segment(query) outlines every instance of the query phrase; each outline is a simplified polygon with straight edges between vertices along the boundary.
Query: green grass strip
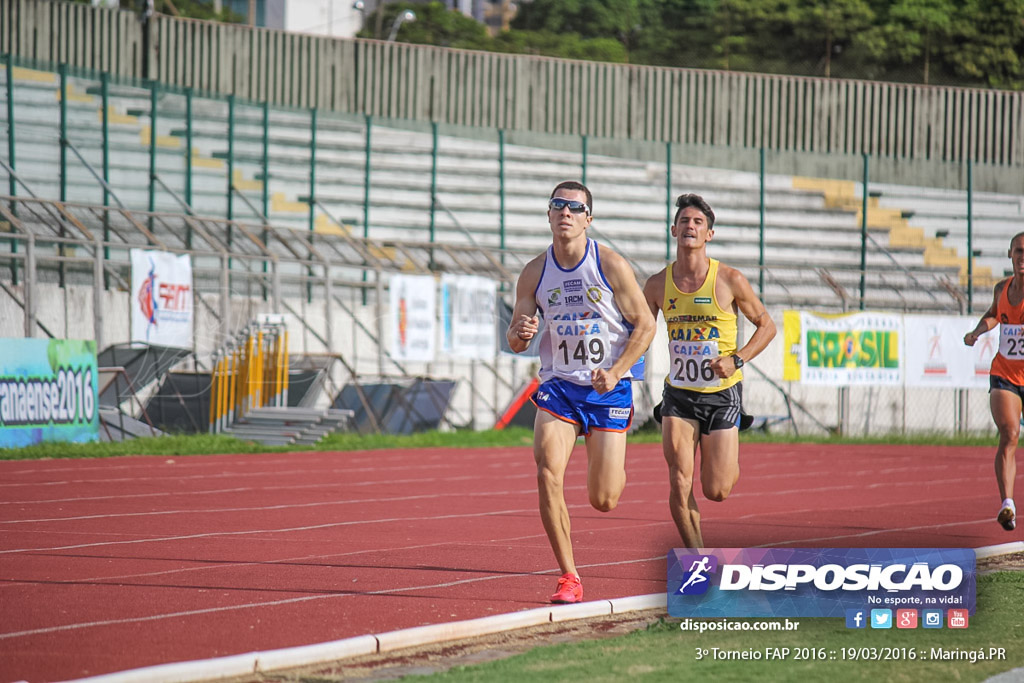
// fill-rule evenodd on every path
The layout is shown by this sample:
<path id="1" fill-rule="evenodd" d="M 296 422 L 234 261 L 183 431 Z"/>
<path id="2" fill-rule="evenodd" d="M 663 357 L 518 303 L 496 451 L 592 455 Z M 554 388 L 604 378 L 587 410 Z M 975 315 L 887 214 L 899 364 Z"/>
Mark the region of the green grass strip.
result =
<path id="1" fill-rule="evenodd" d="M 679 629 L 680 619 L 665 619 L 645 630 L 613 638 L 537 648 L 510 658 L 477 665 L 457 667 L 428 678 L 439 683 L 546 681 L 590 683 L 618 683 L 622 681 L 794 681 L 869 681 L 982 681 L 996 674 L 1024 666 L 1024 648 L 1018 646 L 1024 636 L 1024 572 L 1003 572 L 979 577 L 977 611 L 964 630 L 937 629 L 893 630 L 847 629 L 842 618 L 790 618 L 800 623 L 797 631 L 756 632 L 744 631 L 683 632 Z M 992 649 L 1002 648 L 1006 659 L 938 659 L 940 655 L 951 654 L 965 658 L 980 652 L 988 658 Z M 760 653 L 761 659 L 731 659 L 747 653 L 748 658 Z M 763 620 L 730 619 L 737 623 Z M 723 657 L 714 658 L 714 647 Z"/>
<path id="2" fill-rule="evenodd" d="M 193 435 L 168 435 L 152 438 L 143 438 L 117 443 L 46 443 L 18 449 L 0 449 L 0 460 L 22 460 L 68 458 L 94 458 L 133 455 L 192 455 L 302 451 L 353 451 L 378 449 L 522 447 L 530 447 L 533 441 L 532 430 L 520 427 L 511 427 L 504 430 L 471 431 L 467 430 L 447 432 L 431 431 L 407 435 L 360 434 L 337 432 L 329 435 L 313 446 L 270 447 L 224 435 L 197 434 Z M 753 431 L 740 434 L 743 443 L 882 444 L 888 444 L 996 447 L 996 437 L 930 434 L 911 436 L 894 435 L 865 438 L 841 437 L 799 437 Z M 629 436 L 630 443 L 660 443 L 661 435 L 656 429 L 645 428 Z"/>

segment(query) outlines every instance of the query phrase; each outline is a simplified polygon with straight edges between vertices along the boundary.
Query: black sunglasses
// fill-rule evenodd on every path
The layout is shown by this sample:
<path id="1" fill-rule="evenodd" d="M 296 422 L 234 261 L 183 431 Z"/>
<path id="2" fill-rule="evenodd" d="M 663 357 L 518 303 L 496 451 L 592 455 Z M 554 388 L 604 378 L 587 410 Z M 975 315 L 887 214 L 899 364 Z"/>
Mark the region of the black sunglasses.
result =
<path id="1" fill-rule="evenodd" d="M 556 197 L 549 200 L 549 209 L 557 211 L 560 211 L 564 208 L 568 207 L 569 211 L 574 214 L 583 213 L 590 214 L 590 207 L 585 203 L 560 197 Z"/>

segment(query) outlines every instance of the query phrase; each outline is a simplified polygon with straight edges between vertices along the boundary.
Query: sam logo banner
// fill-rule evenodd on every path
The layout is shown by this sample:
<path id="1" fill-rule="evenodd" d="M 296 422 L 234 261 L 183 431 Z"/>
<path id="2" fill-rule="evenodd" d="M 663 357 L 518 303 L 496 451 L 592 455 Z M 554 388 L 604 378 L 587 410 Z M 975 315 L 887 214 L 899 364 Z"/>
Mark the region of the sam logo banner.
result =
<path id="1" fill-rule="evenodd" d="M 974 614 L 976 593 L 975 553 L 969 549 L 842 548 L 720 548 L 716 549 L 673 549 L 668 554 L 667 583 L 668 612 L 673 617 L 845 617 L 847 609 L 960 608 Z"/>

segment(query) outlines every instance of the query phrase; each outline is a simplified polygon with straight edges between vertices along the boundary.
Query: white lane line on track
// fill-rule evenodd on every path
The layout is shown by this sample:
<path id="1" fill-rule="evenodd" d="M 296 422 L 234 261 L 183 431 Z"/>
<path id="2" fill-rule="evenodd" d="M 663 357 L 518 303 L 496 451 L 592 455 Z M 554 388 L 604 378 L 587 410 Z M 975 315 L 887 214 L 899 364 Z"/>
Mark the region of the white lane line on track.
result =
<path id="1" fill-rule="evenodd" d="M 65 546 L 0 550 L 0 555 L 33 552 L 48 552 L 104 546 L 200 539 L 205 538 L 241 536 L 260 534 L 274 534 L 380 523 L 388 523 L 433 520 L 458 519 L 495 516 L 511 514 L 536 513 L 536 508 L 518 509 L 425 517 L 400 517 L 371 520 L 353 520 L 285 528 L 212 532 L 164 537 L 79 544 Z"/>
<path id="2" fill-rule="evenodd" d="M 15 520 L 2 520 L 0 524 L 17 524 L 127 518 L 156 516 L 246 512 L 317 508 L 342 505 L 353 505 L 386 504 L 419 500 L 434 500 L 444 497 L 456 497 L 460 498 L 477 497 L 519 496 L 534 493 L 535 488 L 520 490 L 510 490 L 494 492 L 464 492 L 436 493 L 385 498 L 354 499 L 335 501 L 327 501 L 230 508 L 207 508 L 87 515 L 68 517 Z"/>
<path id="3" fill-rule="evenodd" d="M 324 501 L 312 503 L 283 504 L 272 506 L 257 506 L 234 508 L 190 509 L 118 513 L 47 518 L 0 520 L 0 524 L 15 524 L 129 517 L 154 516 L 177 514 L 193 514 L 222 513 L 314 507 L 353 503 L 367 504 L 379 502 L 384 503 L 394 501 L 413 500 L 431 496 L 364 499 L 344 501 Z M 808 493 L 863 488 L 872 488 L 913 485 L 918 486 L 920 482 L 899 482 L 888 481 L 880 483 L 861 484 L 856 481 L 829 487 L 791 489 L 766 493 L 738 491 L 730 498 L 741 498 L 746 496 L 787 495 L 795 493 Z M 251 487 L 219 490 L 223 492 L 239 492 L 296 489 L 325 488 L 336 487 L 343 490 L 346 486 L 369 486 L 387 483 L 403 483 L 391 480 L 384 482 L 372 482 L 345 485 L 333 483 L 274 487 Z M 512 490 L 483 494 L 453 492 L 447 493 L 436 493 L 433 497 L 444 496 L 487 495 L 514 495 L 534 492 L 532 488 L 527 490 Z M 126 494 L 122 496 L 110 496 L 103 499 L 112 499 L 155 496 L 179 498 L 183 495 L 172 492 L 164 492 L 155 494 Z M 433 483 L 461 481 L 474 477 L 460 477 L 451 478 L 419 479 L 407 479 L 404 483 Z M 940 480 L 929 480 L 929 485 L 936 485 L 969 481 L 984 481 L 984 476 L 967 480 L 962 477 Z M 506 476 L 504 480 L 513 479 L 533 478 L 533 473 Z M 633 485 L 655 485 L 661 482 L 633 480 Z M 583 488 L 579 486 L 566 486 L 566 491 Z M 51 502 L 68 502 L 81 499 L 71 499 L 67 501 L 60 500 Z M 190 496 L 198 493 L 207 494 L 213 492 L 193 492 Z M 761 480 L 772 478 L 766 476 L 757 478 Z M 919 472 L 921 468 L 907 468 Z M 880 474 L 873 470 L 872 475 Z"/>
<path id="4" fill-rule="evenodd" d="M 401 484 L 433 484 L 438 482 L 479 481 L 480 475 L 463 475 L 450 477 L 413 477 L 401 479 L 392 478 L 355 482 L 338 480 L 325 483 L 244 487 L 180 492 L 167 492 L 57 498 L 40 500 L 36 499 L 22 500 L 1 500 L 0 505 L 28 505 L 66 503 L 89 501 L 133 499 L 174 496 L 180 498 L 189 496 L 239 492 L 252 492 L 333 488 L 344 490 L 350 487 L 368 487 Z M 847 478 L 898 474 L 904 472 L 926 473 L 933 470 L 949 473 L 950 468 L 942 465 L 920 467 L 906 466 L 907 467 L 856 470 L 845 474 Z M 632 465 L 628 467 L 631 484 L 660 483 L 665 471 L 664 464 L 656 466 L 640 466 Z M 834 475 L 831 470 L 809 471 L 805 470 L 796 475 L 788 473 L 748 475 L 753 468 L 748 466 L 744 470 L 750 478 L 760 481 L 778 479 L 792 480 L 796 476 L 803 478 L 817 478 Z M 535 478 L 535 472 L 509 475 L 503 472 L 499 476 L 504 480 L 518 478 Z M 637 474 L 656 473 L 658 481 L 637 480 Z M 339 470 L 323 472 L 323 476 L 342 474 Z M 410 468 L 404 468 L 404 472 L 408 474 Z"/>
<path id="5" fill-rule="evenodd" d="M 516 579 L 528 576 L 540 576 L 557 573 L 558 568 L 527 572 L 484 576 L 437 583 L 402 587 L 359 593 L 354 593 L 308 596 L 196 610 L 191 610 L 140 617 L 104 620 L 33 629 L 18 632 L 0 633 L 0 640 L 87 628 L 136 623 L 222 612 L 293 604 L 321 600 L 338 599 L 391 594 L 450 587 L 488 581 L 507 579 Z M 578 569 L 585 569 L 643 563 L 665 559 L 665 553 L 654 557 L 583 565 L 578 565 Z"/>
<path id="6" fill-rule="evenodd" d="M 430 520 L 434 517 L 413 517 L 389 518 L 369 520 L 352 520 L 314 525 L 277 529 L 243 530 L 227 532 L 211 532 L 190 535 L 111 541 L 50 547 L 23 548 L 0 550 L 0 555 L 27 552 L 47 552 L 113 545 L 153 542 L 184 540 L 200 538 L 241 535 L 286 533 L 316 529 L 377 523 L 386 523 Z M 775 491 L 768 493 L 753 492 L 732 494 L 731 499 L 741 499 L 754 496 L 761 498 L 799 494 L 804 495 L 815 493 L 835 492 L 852 489 L 861 489 L 863 485 L 853 483 L 840 485 Z M 529 509 L 515 509 L 517 510 L 494 511 L 459 515 L 454 518 L 471 518 L 477 516 L 492 516 L 506 514 L 521 514 Z M 871 489 L 898 488 L 910 486 L 919 486 L 919 482 L 891 482 L 869 485 Z M 931 484 L 952 483 L 963 483 L 964 479 L 957 478 Z M 328 505 L 337 503 L 317 503 L 281 507 L 306 507 L 312 505 Z M 566 487 L 566 490 L 585 490 L 585 485 Z M 423 498 L 436 498 L 437 494 L 420 497 Z M 435 519 L 447 519 L 453 516 L 442 516 Z M 983 481 L 988 479 L 980 477 L 976 481 Z M 499 495 L 492 492 L 486 495 L 492 496 Z M 524 494 L 528 495 L 534 491 L 531 489 Z M 59 521 L 73 520 L 75 518 L 67 518 Z M 384 499 L 379 502 L 387 502 L 391 499 Z M 573 506 L 586 508 L 588 506 Z"/>

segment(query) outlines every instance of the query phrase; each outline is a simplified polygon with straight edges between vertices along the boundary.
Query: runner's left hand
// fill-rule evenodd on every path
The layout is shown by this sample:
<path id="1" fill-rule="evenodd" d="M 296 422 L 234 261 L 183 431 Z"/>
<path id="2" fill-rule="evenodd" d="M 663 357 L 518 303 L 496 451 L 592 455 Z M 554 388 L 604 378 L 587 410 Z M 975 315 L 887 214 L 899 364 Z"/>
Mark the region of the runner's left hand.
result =
<path id="1" fill-rule="evenodd" d="M 602 369 L 597 369 L 592 372 L 592 386 L 598 393 L 603 394 L 612 390 L 617 384 L 621 377 L 610 370 Z"/>

